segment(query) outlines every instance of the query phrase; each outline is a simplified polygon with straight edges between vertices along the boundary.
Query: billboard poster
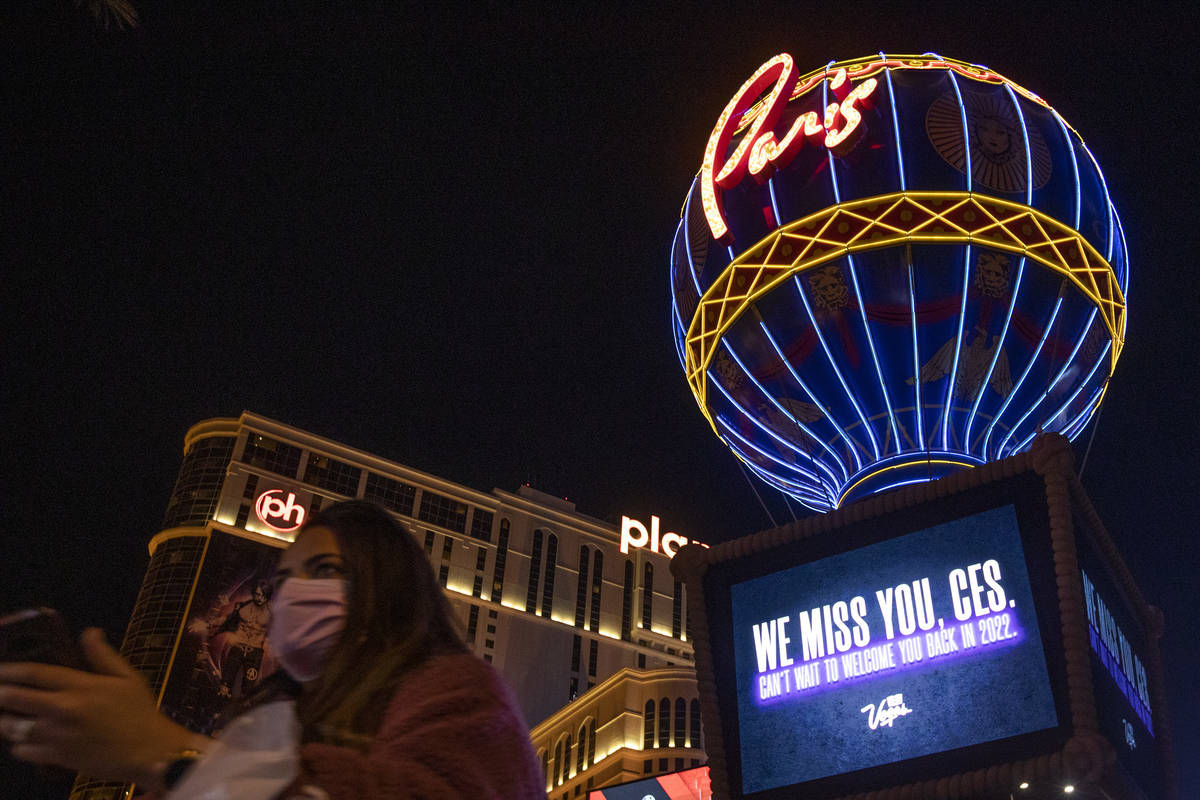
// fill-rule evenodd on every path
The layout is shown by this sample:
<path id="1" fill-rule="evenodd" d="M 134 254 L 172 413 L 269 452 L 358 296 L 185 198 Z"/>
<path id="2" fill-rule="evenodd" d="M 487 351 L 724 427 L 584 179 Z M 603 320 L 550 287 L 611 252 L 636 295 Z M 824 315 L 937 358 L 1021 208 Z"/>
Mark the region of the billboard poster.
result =
<path id="1" fill-rule="evenodd" d="M 707 765 L 699 767 L 590 791 L 587 796 L 587 800 L 712 800 L 709 772 Z"/>
<path id="2" fill-rule="evenodd" d="M 275 668 L 266 639 L 270 613 L 271 582 L 282 549 L 213 529 L 173 661 L 163 691 L 160 708 L 175 721 L 206 735 L 220 729 L 224 711 L 237 701 L 252 693 Z"/>
<path id="3" fill-rule="evenodd" d="M 736 705 L 743 793 L 751 794 L 1050 729 L 1060 726 L 1016 510 L 1009 504 L 731 585 L 730 589 Z"/>
<path id="4" fill-rule="evenodd" d="M 1113 746 L 1122 769 L 1148 797 L 1157 798 L 1163 794 L 1161 756 L 1155 729 L 1146 653 L 1152 644 L 1131 603 L 1097 551 L 1081 513 L 1077 517 L 1077 549 L 1087 622 L 1092 679 L 1100 730 Z"/>

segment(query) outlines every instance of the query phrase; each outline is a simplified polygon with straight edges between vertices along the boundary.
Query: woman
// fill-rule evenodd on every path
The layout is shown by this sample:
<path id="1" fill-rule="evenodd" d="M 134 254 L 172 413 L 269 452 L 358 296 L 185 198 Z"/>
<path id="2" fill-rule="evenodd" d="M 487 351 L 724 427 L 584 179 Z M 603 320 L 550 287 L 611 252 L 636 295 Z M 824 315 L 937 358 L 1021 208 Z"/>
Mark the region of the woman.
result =
<path id="1" fill-rule="evenodd" d="M 497 673 L 470 653 L 457 634 L 447 602 L 419 545 L 386 512 L 368 503 L 350 500 L 313 515 L 281 558 L 275 580 L 269 642 L 284 672 L 269 679 L 246 713 L 234 720 L 217 741 L 197 735 L 161 716 L 141 677 L 92 629 L 80 640 L 93 673 L 37 664 L 0 664 L 0 732 L 17 758 L 76 769 L 90 775 L 132 781 L 173 798 L 197 797 L 219 785 L 228 797 L 293 798 L 542 798 L 545 785 L 519 711 Z"/>

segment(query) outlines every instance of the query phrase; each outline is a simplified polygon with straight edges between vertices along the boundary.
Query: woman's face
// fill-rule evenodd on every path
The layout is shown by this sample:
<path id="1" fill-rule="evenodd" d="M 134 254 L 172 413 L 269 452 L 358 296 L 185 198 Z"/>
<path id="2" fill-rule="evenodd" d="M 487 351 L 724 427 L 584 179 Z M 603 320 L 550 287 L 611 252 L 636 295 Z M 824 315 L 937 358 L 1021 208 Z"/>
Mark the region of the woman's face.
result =
<path id="1" fill-rule="evenodd" d="M 315 526 L 301 531 L 295 540 L 285 551 L 281 557 L 275 574 L 274 585 L 277 590 L 286 578 L 293 577 L 310 579 L 331 578 L 345 578 L 346 568 L 337 538 L 332 529 L 324 526 Z"/>

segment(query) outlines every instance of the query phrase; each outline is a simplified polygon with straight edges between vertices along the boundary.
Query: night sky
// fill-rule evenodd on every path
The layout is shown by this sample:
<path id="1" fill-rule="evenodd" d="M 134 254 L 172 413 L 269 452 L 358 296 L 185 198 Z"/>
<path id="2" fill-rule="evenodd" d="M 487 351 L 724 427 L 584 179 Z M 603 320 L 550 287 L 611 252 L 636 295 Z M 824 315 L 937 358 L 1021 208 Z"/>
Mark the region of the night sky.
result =
<path id="1" fill-rule="evenodd" d="M 1127 234 L 1132 269 L 1128 340 L 1099 419 L 1076 443 L 1078 465 L 1092 440 L 1082 480 L 1148 598 L 1166 613 L 1164 649 L 1184 798 L 1200 796 L 1200 742 L 1190 718 L 1197 705 L 1196 530 L 1197 358 L 1191 319 L 1197 304 L 1196 91 L 1183 16 L 1060 4 L 1031 9 L 997 5 L 733 5 L 575 10 L 507 4 L 351 13 L 336 3 L 222 4 L 185 12 L 138 0 L 142 22 L 134 31 L 104 31 L 70 0 L 42 1 L 3 26 L 0 125 L 5 441 L 2 610 L 32 605 L 58 606 L 75 628 L 96 624 L 121 637 L 178 469 L 185 430 L 200 420 L 248 410 L 484 491 L 530 483 L 599 518 L 661 516 L 667 528 L 713 543 L 792 520 L 780 496 L 747 478 L 698 412 L 674 353 L 669 324 L 668 254 L 679 210 L 717 115 L 741 82 L 772 54 L 790 52 L 803 72 L 836 57 L 931 51 L 989 66 L 1045 98 L 1080 132 L 1104 170 Z"/>

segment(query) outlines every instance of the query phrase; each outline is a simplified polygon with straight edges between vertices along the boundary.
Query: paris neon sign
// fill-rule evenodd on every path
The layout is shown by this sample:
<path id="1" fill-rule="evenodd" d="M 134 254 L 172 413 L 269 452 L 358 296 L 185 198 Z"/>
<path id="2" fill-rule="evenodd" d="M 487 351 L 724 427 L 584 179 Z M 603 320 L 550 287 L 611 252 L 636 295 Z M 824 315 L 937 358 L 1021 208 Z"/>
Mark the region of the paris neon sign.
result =
<path id="1" fill-rule="evenodd" d="M 852 148 L 862 130 L 862 115 L 859 109 L 871 109 L 878 82 L 873 77 L 852 86 L 846 68 L 841 68 L 828 77 L 828 88 L 838 101 L 827 104 L 822 119 L 814 110 L 800 114 L 780 139 L 775 127 L 792 94 L 798 77 L 794 62 L 790 55 L 782 53 L 764 63 L 738 90 L 722 112 L 707 143 L 700 173 L 701 200 L 706 220 L 715 239 L 726 242 L 732 238 L 725 219 L 721 191 L 736 187 L 748 173 L 759 183 L 765 182 L 775 171 L 786 167 L 805 144 L 823 146 L 839 157 Z M 731 154 L 718 164 L 728 150 L 735 131 L 742 125 L 748 125 L 746 132 Z M 747 121 L 745 114 L 769 86 L 770 92 Z"/>

